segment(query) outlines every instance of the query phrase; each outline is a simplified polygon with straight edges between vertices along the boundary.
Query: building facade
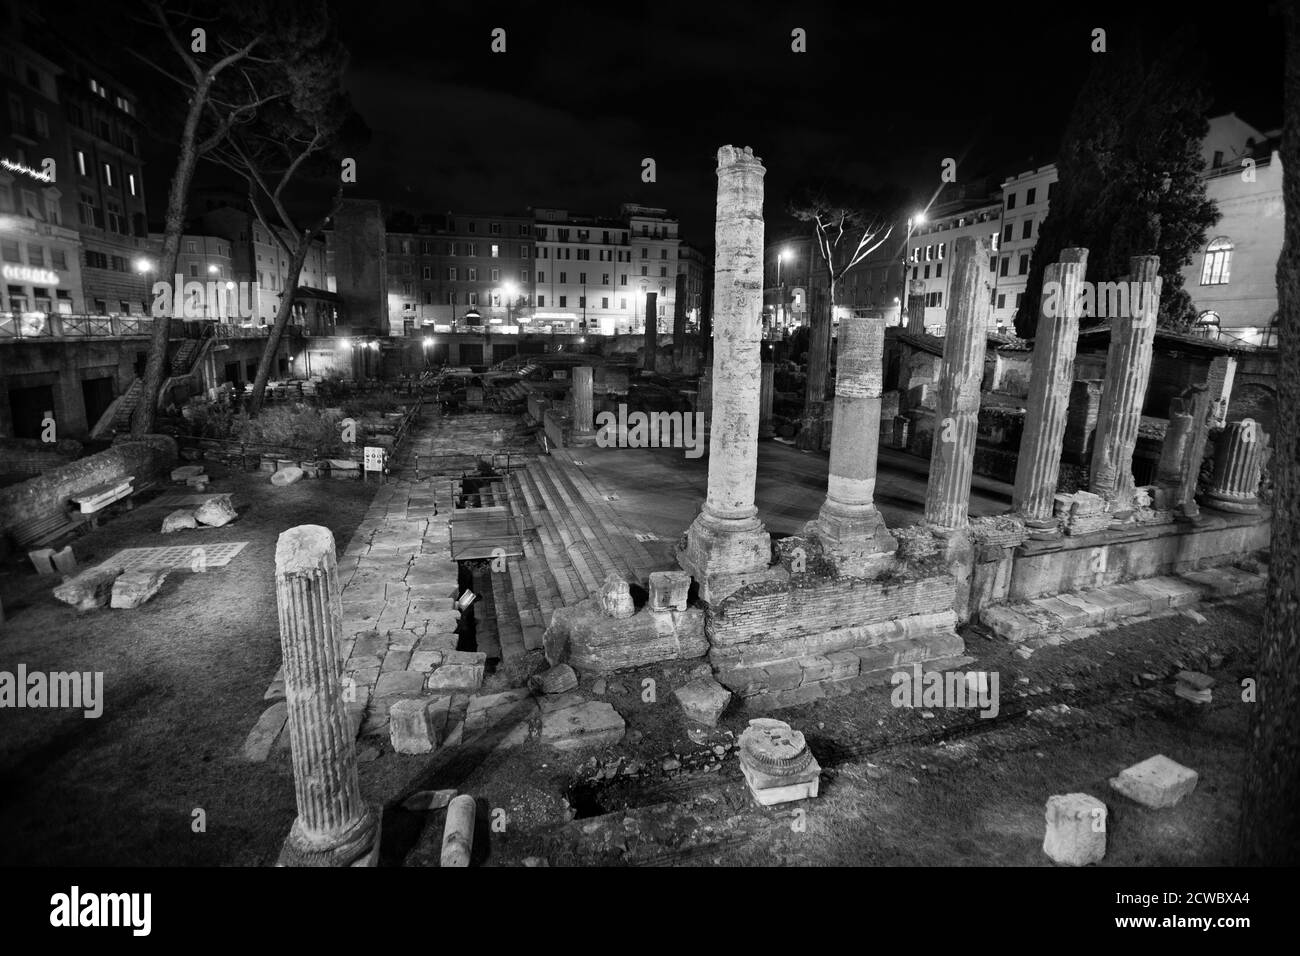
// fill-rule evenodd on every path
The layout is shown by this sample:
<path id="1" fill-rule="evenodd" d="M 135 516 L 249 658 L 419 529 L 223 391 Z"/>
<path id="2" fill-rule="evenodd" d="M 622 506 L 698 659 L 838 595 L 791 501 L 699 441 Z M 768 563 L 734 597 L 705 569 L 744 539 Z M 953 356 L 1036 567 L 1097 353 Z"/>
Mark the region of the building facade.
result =
<path id="1" fill-rule="evenodd" d="M 1059 175 L 1054 163 L 1016 174 L 1002 183 L 1002 211 L 990 322 L 995 328 L 1013 328 L 1015 315 L 1025 291 L 1034 248 L 1043 219 L 1047 216 L 1052 191 Z"/>

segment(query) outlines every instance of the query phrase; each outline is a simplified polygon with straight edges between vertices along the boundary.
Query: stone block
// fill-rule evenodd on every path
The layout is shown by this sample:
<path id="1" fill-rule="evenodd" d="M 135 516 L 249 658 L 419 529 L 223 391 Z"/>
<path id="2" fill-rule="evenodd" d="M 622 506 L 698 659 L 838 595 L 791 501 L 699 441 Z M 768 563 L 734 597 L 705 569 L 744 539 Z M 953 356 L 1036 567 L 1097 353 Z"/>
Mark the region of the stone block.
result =
<path id="1" fill-rule="evenodd" d="M 60 573 L 66 575 L 75 574 L 78 568 L 77 560 L 70 544 L 59 551 L 52 553 L 51 558 L 55 569 Z"/>
<path id="2" fill-rule="evenodd" d="M 405 699 L 394 702 L 388 711 L 390 739 L 396 752 L 406 754 L 424 754 L 432 752 L 439 746 L 445 728 L 450 699 L 446 697 L 432 699 Z"/>
<path id="3" fill-rule="evenodd" d="M 686 610 L 691 579 L 688 573 L 680 571 L 656 571 L 649 574 L 650 606 L 652 610 Z"/>
<path id="4" fill-rule="evenodd" d="M 483 665 L 456 663 L 450 660 L 451 655 L 460 652 L 452 652 L 444 657 L 444 662 L 429 672 L 425 685 L 431 691 L 441 692 L 462 691 L 476 691 L 481 685 L 483 677 Z"/>
<path id="5" fill-rule="evenodd" d="M 731 700 L 732 694 L 711 677 L 700 677 L 676 689 L 674 693 L 687 717 L 692 720 L 710 726 L 715 726 Z"/>
<path id="6" fill-rule="evenodd" d="M 1162 755 L 1156 755 L 1124 770 L 1116 777 L 1109 780 L 1112 788 L 1140 804 L 1155 809 L 1173 807 L 1196 788 L 1198 773 Z"/>
<path id="7" fill-rule="evenodd" d="M 426 674 L 441 664 L 444 659 L 444 652 L 435 650 L 415 650 L 411 656 L 409 668 Z"/>
<path id="8" fill-rule="evenodd" d="M 201 465 L 188 465 L 178 467 L 172 470 L 170 474 L 171 481 L 178 483 L 185 483 L 190 479 L 204 474 L 205 468 Z"/>
<path id="9" fill-rule="evenodd" d="M 610 704 L 603 702 L 587 702 L 543 715 L 541 737 L 543 742 L 559 750 L 569 750 L 587 746 L 606 746 L 619 742 L 623 737 L 626 729 L 624 720 Z"/>
<path id="10" fill-rule="evenodd" d="M 1105 856 L 1107 807 L 1099 800 L 1083 792 L 1050 796 L 1046 806 L 1046 828 L 1043 851 L 1053 862 L 1075 866 L 1084 866 L 1101 861 Z"/>
<path id="11" fill-rule="evenodd" d="M 375 699 L 408 696 L 417 696 L 422 692 L 425 682 L 425 674 L 409 669 L 380 674 L 376 682 L 373 694 Z"/>
<path id="12" fill-rule="evenodd" d="M 606 578 L 598 593 L 598 602 L 601 610 L 605 615 L 617 619 L 622 619 L 630 617 L 635 613 L 635 607 L 628 582 L 617 573 L 611 572 Z"/>
<path id="13" fill-rule="evenodd" d="M 50 575 L 55 573 L 55 568 L 52 560 L 54 553 L 53 549 L 45 548 L 28 552 L 28 556 L 38 575 Z"/>
<path id="14" fill-rule="evenodd" d="M 238 516 L 231 502 L 231 494 L 222 494 L 211 497 L 195 510 L 194 517 L 199 524 L 215 527 L 222 527 L 234 521 Z"/>
<path id="15" fill-rule="evenodd" d="M 1020 643 L 1027 639 L 1038 635 L 1043 629 L 1041 625 L 1014 608 L 1007 606 L 996 606 L 983 609 L 980 613 L 980 622 L 990 629 L 998 636 L 1012 643 Z"/>
<path id="16" fill-rule="evenodd" d="M 114 581 L 124 572 L 121 566 L 103 564 L 88 569 L 73 577 L 67 579 L 53 590 L 54 595 L 57 599 L 73 606 L 80 610 L 90 610 L 107 605 L 111 597 Z"/>
<path id="17" fill-rule="evenodd" d="M 198 524 L 193 509 L 177 509 L 165 516 L 161 528 L 161 533 L 168 534 L 183 530 L 197 528 Z"/>
<path id="18" fill-rule="evenodd" d="M 478 696 L 471 699 L 467 707 L 464 720 L 465 730 L 472 732 L 484 729 L 494 725 L 509 715 L 516 715 L 519 723 L 526 723 L 537 711 L 537 705 L 531 701 L 529 690 L 521 688 L 496 694 Z"/>
<path id="19" fill-rule="evenodd" d="M 144 604 L 160 590 L 167 576 L 167 572 L 163 570 L 144 570 L 142 571 L 127 571 L 117 577 L 112 586 L 111 599 L 111 607 L 117 609 L 132 609 Z"/>
<path id="20" fill-rule="evenodd" d="M 561 694 L 575 689 L 578 685 L 577 673 L 568 664 L 558 664 L 539 674 L 535 675 L 529 679 L 529 685 L 535 692 L 543 694 Z"/>
<path id="21" fill-rule="evenodd" d="M 281 468 L 271 475 L 270 482 L 273 485 L 279 487 L 294 483 L 302 479 L 304 473 L 302 469 L 296 466 L 290 466 Z"/>

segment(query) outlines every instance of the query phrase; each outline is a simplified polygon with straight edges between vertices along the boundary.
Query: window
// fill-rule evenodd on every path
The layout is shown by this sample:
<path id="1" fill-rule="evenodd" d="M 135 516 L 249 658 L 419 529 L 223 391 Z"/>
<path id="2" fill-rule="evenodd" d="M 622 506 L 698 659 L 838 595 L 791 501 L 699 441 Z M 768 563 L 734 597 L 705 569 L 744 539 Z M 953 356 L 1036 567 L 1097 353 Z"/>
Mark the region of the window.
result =
<path id="1" fill-rule="evenodd" d="M 191 263 L 189 266 L 189 274 L 191 278 L 197 278 L 199 274 L 198 268 L 198 264 Z"/>
<path id="2" fill-rule="evenodd" d="M 448 281 L 457 281 L 457 273 L 458 271 L 456 267 L 448 267 Z"/>
<path id="3" fill-rule="evenodd" d="M 93 250 L 85 250 L 85 265 L 88 267 L 104 269 L 108 269 L 108 258 L 106 254 Z"/>
<path id="4" fill-rule="evenodd" d="M 1056 184 L 1057 183 L 1053 182 L 1048 184 L 1047 198 L 1049 203 Z"/>
<path id="5" fill-rule="evenodd" d="M 1001 277 L 1007 277 L 1009 273 L 1009 257 L 1003 257 L 1000 262 L 999 275 Z"/>
<path id="6" fill-rule="evenodd" d="M 1206 249 L 1200 283 L 1202 285 L 1215 285 L 1228 283 L 1230 279 L 1230 264 L 1233 245 L 1230 240 L 1225 237 L 1220 237 L 1213 240 Z"/>
<path id="7" fill-rule="evenodd" d="M 500 281 L 500 268 L 492 268 L 490 271 L 490 281 L 496 282 Z"/>
<path id="8" fill-rule="evenodd" d="M 620 298 L 619 303 L 619 308 L 623 310 L 627 309 L 627 298 Z"/>
<path id="9" fill-rule="evenodd" d="M 1009 223 L 1004 226 L 1002 240 L 1004 243 L 1012 240 L 1013 228 L 1013 224 Z"/>
<path id="10" fill-rule="evenodd" d="M 537 275 L 537 281 L 540 283 L 545 283 L 546 279 L 545 278 L 545 272 L 539 271 Z"/>
<path id="11" fill-rule="evenodd" d="M 87 175 L 87 168 L 85 152 L 82 150 L 77 150 L 76 155 L 78 168 L 80 175 L 85 176 Z"/>
<path id="12" fill-rule="evenodd" d="M 519 236 L 530 236 L 530 224 L 521 224 L 519 227 Z"/>
<path id="13" fill-rule="evenodd" d="M 196 241 L 192 240 L 186 240 L 186 250 L 188 254 L 196 254 L 197 251 L 196 246 Z"/>
<path id="14" fill-rule="evenodd" d="M 935 278 L 942 278 L 942 274 L 943 262 L 936 263 L 935 272 Z"/>
<path id="15" fill-rule="evenodd" d="M 37 110 L 33 110 L 33 122 L 36 132 L 43 138 L 49 138 L 49 129 L 47 116 L 43 111 Z"/>
<path id="16" fill-rule="evenodd" d="M 470 242 L 464 244 L 465 252 L 464 254 L 470 256 L 477 256 L 477 243 Z M 472 230 L 472 223 L 471 225 L 471 232 Z"/>
<path id="17" fill-rule="evenodd" d="M 468 223 L 468 227 L 467 231 L 470 233 L 475 233 L 476 229 L 476 224 L 472 221 Z"/>
<path id="18" fill-rule="evenodd" d="M 1015 209 L 1016 203 L 1016 194 L 1013 192 L 1008 194 L 1006 200 L 1006 209 L 1011 210 Z"/>
<path id="19" fill-rule="evenodd" d="M 1027 190 L 1026 197 L 1026 205 L 1033 205 L 1036 197 L 1036 188 L 1031 188 Z"/>
<path id="20" fill-rule="evenodd" d="M 912 279 L 915 280 L 919 279 L 919 266 L 914 266 L 912 270 Z"/>
<path id="21" fill-rule="evenodd" d="M 667 267 L 660 267 L 660 277 L 667 277 Z"/>
<path id="22" fill-rule="evenodd" d="M 609 309 L 609 301 L 610 301 L 608 297 L 601 297 L 601 308 L 606 310 Z"/>
<path id="23" fill-rule="evenodd" d="M 107 186 L 113 186 L 113 172 L 111 164 L 105 162 L 103 166 L 104 182 Z"/>
<path id="24" fill-rule="evenodd" d="M 527 283 L 529 281 L 530 271 L 528 270 L 521 270 L 520 276 L 521 282 Z"/>
<path id="25" fill-rule="evenodd" d="M 428 266 L 423 266 L 422 269 L 422 279 L 427 280 L 432 280 L 432 269 Z"/>
<path id="26" fill-rule="evenodd" d="M 579 274 L 579 283 L 585 285 L 586 285 L 587 281 L 587 273 L 583 272 Z"/>
<path id="27" fill-rule="evenodd" d="M 1032 226 L 1033 222 L 1032 219 L 1026 219 L 1023 224 L 1022 229 L 1022 239 L 1027 239 L 1031 238 L 1032 232 Z"/>
<path id="28" fill-rule="evenodd" d="M 642 265 L 641 270 L 641 276 L 648 276 L 648 267 Z"/>
<path id="29" fill-rule="evenodd" d="M 537 303 L 538 307 L 545 307 L 545 295 L 539 294 L 537 297 L 538 302 Z"/>
<path id="30" fill-rule="evenodd" d="M 495 235 L 501 235 L 501 223 L 489 223 L 489 230 L 490 234 Z"/>
<path id="31" fill-rule="evenodd" d="M 668 259 L 667 248 L 661 250 L 661 259 Z"/>
<path id="32" fill-rule="evenodd" d="M 57 270 L 65 270 L 68 268 L 67 263 L 67 259 L 65 250 L 55 248 L 52 252 L 52 266 Z"/>
<path id="33" fill-rule="evenodd" d="M 579 296 L 579 308 L 586 309 L 586 296 Z"/>
<path id="34" fill-rule="evenodd" d="M 560 272 L 558 281 L 562 284 L 567 282 L 567 272 Z"/>
<path id="35" fill-rule="evenodd" d="M 610 285 L 610 274 L 602 274 L 602 285 Z"/>
<path id="36" fill-rule="evenodd" d="M 930 277 L 931 268 L 929 264 L 924 266 L 923 277 L 928 280 Z"/>
<path id="37" fill-rule="evenodd" d="M 520 258 L 526 259 L 529 258 L 529 245 L 524 244 L 520 246 Z"/>
<path id="38" fill-rule="evenodd" d="M 1006 297 L 1005 294 L 999 294 L 997 297 L 997 308 L 1000 310 L 1005 308 L 1005 301 Z"/>
<path id="39" fill-rule="evenodd" d="M 626 286 L 628 277 L 625 273 L 619 276 L 619 284 L 622 286 Z"/>
<path id="40" fill-rule="evenodd" d="M 478 292 L 469 292 L 467 295 L 467 304 L 474 306 L 478 304 Z"/>
<path id="41" fill-rule="evenodd" d="M 1028 273 L 1030 256 L 1027 254 L 1022 254 L 1019 258 L 1019 266 L 1018 275 L 1025 275 Z"/>
<path id="42" fill-rule="evenodd" d="M 423 305 L 432 305 L 432 292 L 426 290 L 423 294 Z"/>
<path id="43" fill-rule="evenodd" d="M 933 258 L 933 252 L 934 248 L 933 245 L 927 245 L 925 248 L 925 253 L 924 257 L 927 262 L 931 261 Z M 928 268 L 927 270 L 927 278 L 928 276 Z"/>
<path id="44" fill-rule="evenodd" d="M 477 281 L 477 268 L 466 268 L 466 279 L 469 281 Z"/>
<path id="45" fill-rule="evenodd" d="M 938 244 L 937 251 L 937 258 L 941 260 L 945 259 L 946 247 L 946 242 L 942 242 Z"/>
<path id="46" fill-rule="evenodd" d="M 490 256 L 493 258 L 499 258 L 500 250 L 499 244 L 493 243 L 490 247 Z"/>
<path id="47" fill-rule="evenodd" d="M 561 309 L 567 306 L 567 296 L 561 295 L 558 300 L 558 305 Z"/>

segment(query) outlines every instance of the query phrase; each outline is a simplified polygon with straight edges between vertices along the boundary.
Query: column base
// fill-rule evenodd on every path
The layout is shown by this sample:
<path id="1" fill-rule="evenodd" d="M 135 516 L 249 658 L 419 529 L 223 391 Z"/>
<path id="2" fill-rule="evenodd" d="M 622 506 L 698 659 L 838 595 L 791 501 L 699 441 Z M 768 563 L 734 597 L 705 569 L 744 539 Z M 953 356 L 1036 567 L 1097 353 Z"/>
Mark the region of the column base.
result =
<path id="1" fill-rule="evenodd" d="M 1056 540 L 1063 537 L 1059 522 L 1053 519 L 1042 520 L 1038 519 L 1023 519 L 1030 539 L 1037 540 Z"/>
<path id="2" fill-rule="evenodd" d="M 780 565 L 772 565 L 770 536 L 759 519 L 716 519 L 702 511 L 689 528 L 676 552 L 677 563 L 696 581 L 700 600 L 707 604 L 717 604 L 741 588 L 753 583 L 788 580 L 788 572 Z"/>
<path id="3" fill-rule="evenodd" d="M 1234 496 L 1210 491 L 1199 497 L 1200 503 L 1209 508 L 1227 513 L 1248 514 L 1259 514 L 1261 509 L 1258 496 Z"/>
<path id="4" fill-rule="evenodd" d="M 822 544 L 824 554 L 833 561 L 839 575 L 872 579 L 898 567 L 897 541 L 889 531 L 881 515 L 873 508 L 863 514 L 851 515 L 837 514 L 824 505 L 818 517 L 805 525 L 804 534 L 817 537 Z"/>
<path id="5" fill-rule="evenodd" d="M 598 434 L 596 431 L 574 430 L 570 434 L 569 443 L 575 447 L 588 447 L 596 444 Z"/>
<path id="6" fill-rule="evenodd" d="M 361 820 L 331 845 L 324 845 L 308 840 L 301 827 L 300 818 L 296 818 L 282 847 L 276 867 L 375 867 L 378 862 L 382 821 L 378 808 L 367 805 L 366 812 Z"/>

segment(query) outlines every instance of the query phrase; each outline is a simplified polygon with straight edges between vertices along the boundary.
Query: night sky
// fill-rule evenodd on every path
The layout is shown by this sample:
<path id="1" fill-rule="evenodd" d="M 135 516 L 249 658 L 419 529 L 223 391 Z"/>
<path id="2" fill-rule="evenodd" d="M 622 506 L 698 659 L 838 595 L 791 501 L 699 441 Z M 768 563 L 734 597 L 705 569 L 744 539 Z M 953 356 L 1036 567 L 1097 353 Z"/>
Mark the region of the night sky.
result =
<path id="1" fill-rule="evenodd" d="M 1281 123 L 1282 35 L 1279 12 L 1255 3 L 1235 12 L 1192 5 L 1089 4 L 1076 15 L 1047 4 L 902 4 L 884 13 L 877 4 L 779 3 L 447 3 L 338 0 L 342 36 L 353 58 L 344 86 L 373 135 L 358 159 L 358 182 L 349 192 L 417 212 L 472 211 L 521 214 L 531 205 L 613 216 L 623 201 L 667 207 L 681 219 L 684 237 L 705 249 L 712 245 L 716 149 L 723 144 L 752 147 L 766 164 L 768 235 L 790 228 L 785 209 L 797 188 L 826 179 L 903 189 L 922 206 L 938 186 L 941 160 L 958 158 L 958 181 L 1008 174 L 1051 161 L 1070 110 L 1095 55 L 1089 49 L 1092 28 L 1105 27 L 1110 41 L 1128 31 L 1152 54 L 1175 25 L 1199 26 L 1216 113 L 1233 111 L 1265 132 Z M 159 219 L 176 154 L 168 123 L 159 122 L 147 152 L 151 218 Z M 113 65 L 155 95 L 159 87 L 120 57 Z M 791 53 L 791 29 L 806 29 L 808 53 Z M 491 53 L 491 30 L 507 30 L 507 53 Z M 656 159 L 657 183 L 641 183 L 641 160 Z M 98 1 L 85 9 L 112 13 Z"/>

